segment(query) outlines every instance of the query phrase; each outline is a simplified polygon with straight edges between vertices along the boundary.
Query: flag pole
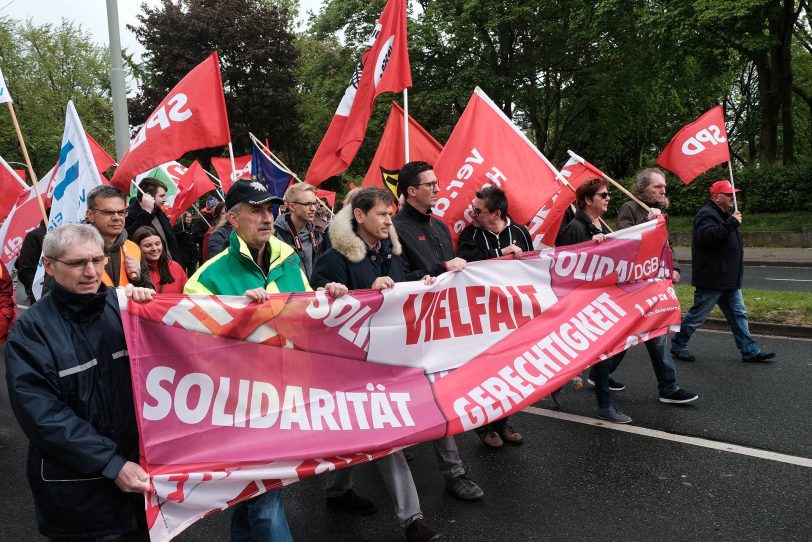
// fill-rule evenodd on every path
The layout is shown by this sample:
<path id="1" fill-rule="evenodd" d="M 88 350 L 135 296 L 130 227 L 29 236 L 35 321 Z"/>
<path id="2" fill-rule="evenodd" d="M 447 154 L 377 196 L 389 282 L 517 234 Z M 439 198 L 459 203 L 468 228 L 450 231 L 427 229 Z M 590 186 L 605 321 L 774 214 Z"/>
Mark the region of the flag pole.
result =
<path id="1" fill-rule="evenodd" d="M 45 222 L 46 226 L 48 222 L 48 217 L 42 196 L 39 188 L 38 179 L 33 169 L 21 131 L 12 102 L 10 100 L 7 104 L 9 111 L 11 115 L 12 121 L 18 140 L 20 144 L 24 159 L 27 166 L 38 201 L 41 213 Z"/>
<path id="2" fill-rule="evenodd" d="M 224 202 L 224 196 L 222 192 L 222 186 L 220 180 L 216 177 L 203 168 L 201 167 L 204 173 L 206 173 L 214 182 L 215 186 L 220 187 L 215 192 L 221 201 Z"/>
<path id="3" fill-rule="evenodd" d="M 206 219 L 195 205 L 192 205 L 192 209 L 194 209 L 202 220 L 206 223 L 209 228 L 213 227 L 211 225 Z"/>
<path id="4" fill-rule="evenodd" d="M 734 212 L 738 212 L 737 202 L 735 190 L 734 180 L 733 176 L 731 160 L 728 160 L 729 172 L 730 181 L 731 187 L 733 190 L 733 192 Z"/>
<path id="5" fill-rule="evenodd" d="M 409 163 L 410 161 L 409 129 L 408 97 L 408 88 L 403 88 L 403 97 L 404 105 L 403 109 L 404 113 L 404 149 L 405 163 Z"/>
<path id="6" fill-rule="evenodd" d="M 232 172 L 231 173 L 231 178 L 232 184 L 237 181 L 237 177 L 235 161 L 233 150 L 232 142 L 229 140 L 228 146 L 231 165 Z"/>

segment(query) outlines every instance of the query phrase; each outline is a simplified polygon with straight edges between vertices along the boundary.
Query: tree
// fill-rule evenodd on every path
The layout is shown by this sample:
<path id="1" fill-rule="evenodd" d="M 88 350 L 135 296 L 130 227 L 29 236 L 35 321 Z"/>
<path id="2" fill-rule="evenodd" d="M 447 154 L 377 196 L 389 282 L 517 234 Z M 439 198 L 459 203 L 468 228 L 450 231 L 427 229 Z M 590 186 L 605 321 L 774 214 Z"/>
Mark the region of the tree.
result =
<path id="1" fill-rule="evenodd" d="M 266 134 L 274 151 L 295 167 L 307 158 L 299 141 L 295 68 L 298 56 L 290 11 L 296 2 L 273 2 L 256 0 L 164 0 L 156 7 L 143 6 L 144 12 L 138 16 L 141 26 L 129 27 L 146 50 L 144 57 L 149 69 L 139 94 L 131 108 L 131 118 L 141 124 L 177 82 L 214 50 L 219 51 L 226 102 L 235 152 L 248 152 L 250 148 L 249 130 L 262 139 Z M 223 149 L 209 149 L 196 153 L 196 157 L 206 159 L 223 153 Z"/>
<path id="2" fill-rule="evenodd" d="M 11 94 L 20 124 L 35 171 L 39 175 L 43 175 L 57 162 L 65 120 L 67 102 L 72 99 L 87 132 L 109 150 L 113 149 L 113 128 L 109 73 L 110 60 L 107 48 L 94 44 L 87 32 L 73 22 L 64 20 L 57 26 L 48 24 L 39 26 L 6 19 L 0 21 L 0 65 Z M 22 162 L 22 154 L 10 119 L 6 113 L 0 124 L 0 154 L 7 160 Z"/>

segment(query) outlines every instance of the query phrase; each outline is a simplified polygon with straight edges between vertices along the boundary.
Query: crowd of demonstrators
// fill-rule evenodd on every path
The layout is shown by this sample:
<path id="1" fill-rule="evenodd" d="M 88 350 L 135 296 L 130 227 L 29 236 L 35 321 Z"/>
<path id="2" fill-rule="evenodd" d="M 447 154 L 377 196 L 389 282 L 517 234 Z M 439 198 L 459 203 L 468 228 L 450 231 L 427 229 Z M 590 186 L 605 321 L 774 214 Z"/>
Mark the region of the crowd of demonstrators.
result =
<path id="1" fill-rule="evenodd" d="M 178 262 L 171 260 L 163 246 L 163 242 L 157 231 L 150 226 L 142 226 L 135 231 L 132 241 L 138 245 L 144 260 L 148 265 L 150 279 L 157 293 L 163 293 L 182 294 L 188 278 L 187 274 L 183 268 Z"/>
<path id="2" fill-rule="evenodd" d="M 640 171 L 631 189 L 632 193 L 652 209 L 648 212 L 634 200 L 625 201 L 618 212 L 617 227 L 623 229 L 654 219 L 661 214 L 667 219 L 667 213 L 670 203 L 666 193 L 666 180 L 662 171 L 654 167 Z M 699 396 L 681 388 L 677 381 L 676 370 L 673 359 L 666 348 L 667 333 L 644 342 L 652 364 L 658 384 L 659 401 L 669 404 L 684 404 L 697 400 Z M 672 282 L 677 283 L 681 280 L 679 263 L 674 257 L 672 269 Z M 615 356 L 619 364 L 627 351 L 623 351 Z"/>
<path id="3" fill-rule="evenodd" d="M 452 243 L 449 229 L 443 222 L 432 216 L 431 210 L 436 202 L 439 191 L 438 182 L 432 166 L 425 162 L 415 161 L 404 165 L 399 172 L 397 191 L 404 202 L 393 220 L 402 248 L 402 257 L 407 280 L 419 280 L 427 275 L 437 276 L 447 271 L 459 271 L 465 268 L 466 260 L 454 256 Z M 432 442 L 441 472 L 444 476 L 446 490 L 461 499 L 469 501 L 482 498 L 485 492 L 468 476 L 453 436 L 447 436 Z"/>
<path id="4" fill-rule="evenodd" d="M 144 498 L 149 488 L 148 474 L 138 465 L 139 445 L 127 351 L 116 292 L 101 281 L 106 257 L 106 244 L 97 229 L 87 225 L 66 225 L 49 232 L 43 243 L 43 266 L 52 280 L 50 292 L 23 314 L 12 329 L 5 349 L 7 382 L 10 402 L 15 416 L 31 444 L 28 453 L 28 481 L 33 493 L 39 530 L 53 541 L 113 539 L 131 542 L 149 540 L 146 525 Z M 151 291 L 128 286 L 126 292 L 136 300 L 147 300 Z M 97 200 L 96 209 L 119 210 Z M 108 204 L 117 198 L 107 198 Z"/>
<path id="5" fill-rule="evenodd" d="M 734 207 L 735 190 L 728 181 L 721 180 L 713 184 L 710 189 L 710 199 L 694 217 L 692 243 L 692 284 L 695 288 L 693 305 L 683 318 L 680 330 L 671 340 L 671 354 L 681 361 L 694 361 L 695 357 L 688 352 L 688 343 L 695 330 L 706 320 L 714 306 L 718 304 L 730 327 L 735 341 L 744 362 L 761 362 L 773 359 L 776 353 L 763 351 L 750 334 L 746 310 L 741 292 L 743 271 L 743 240 L 739 229 L 742 221 L 742 214 Z"/>
<path id="6" fill-rule="evenodd" d="M 514 222 L 509 216 L 508 200 L 504 191 L 495 187 L 486 187 L 476 193 L 471 208 L 475 219 L 472 224 L 463 229 L 458 239 L 457 256 L 471 262 L 512 255 L 515 258 L 519 258 L 525 252 L 534 250 L 528 229 Z M 523 443 L 523 436 L 508 424 L 508 416 L 497 421 L 478 428 L 476 433 L 485 445 L 494 448 L 501 448 L 505 442 L 517 445 Z"/>
<path id="7" fill-rule="evenodd" d="M 345 285 L 350 289 L 387 289 L 406 279 L 401 258 L 402 249 L 392 223 L 394 199 L 390 190 L 378 188 L 365 188 L 354 194 L 352 201 L 335 216 L 330 227 L 331 248 L 316 261 L 311 283 L 315 288 L 335 281 Z M 396 518 L 405 531 L 407 540 L 426 542 L 437 540 L 441 534 L 424 521 L 415 482 L 403 452 L 399 450 L 375 462 L 394 504 Z M 327 504 L 330 509 L 360 513 L 372 513 L 377 510 L 372 502 L 355 494 L 353 490 L 352 475 L 354 468 L 336 470 L 325 474 Z M 435 279 L 427 275 L 422 280 L 431 285 Z"/>
<path id="8" fill-rule="evenodd" d="M 324 231 L 316 226 L 314 222 L 320 202 L 315 189 L 312 185 L 305 183 L 293 183 L 284 194 L 284 200 L 288 213 L 279 212 L 275 222 L 275 236 L 293 248 L 300 259 L 300 264 L 307 277 L 311 277 L 315 263 L 326 247 Z"/>
<path id="9" fill-rule="evenodd" d="M 145 177 L 139 183 L 135 198 L 130 204 L 125 224 L 125 228 L 129 236 L 133 235 L 136 229 L 143 226 L 151 226 L 157 231 L 163 242 L 166 249 L 173 260 L 185 262 L 181 255 L 170 220 L 162 209 L 166 200 L 167 186 L 163 181 L 153 177 Z"/>
<path id="10" fill-rule="evenodd" d="M 607 181 L 600 179 L 592 179 L 582 183 L 576 191 L 576 210 L 573 219 L 562 229 L 556 241 L 557 246 L 565 246 L 590 241 L 601 243 L 605 241 L 608 232 L 601 220 L 607 210 L 610 198 Z M 617 423 L 629 423 L 633 420 L 621 411 L 611 400 L 611 391 L 622 391 L 626 386 L 609 377 L 617 368 L 621 359 L 613 356 L 597 363 L 590 368 L 587 381 L 595 387 L 598 406 L 598 417 Z"/>
<path id="11" fill-rule="evenodd" d="M 187 275 L 193 274 L 197 267 L 199 258 L 198 245 L 201 237 L 200 228 L 195 222 L 192 213 L 188 211 L 183 213 L 174 226 L 173 230 L 178 246 L 178 261 Z"/>

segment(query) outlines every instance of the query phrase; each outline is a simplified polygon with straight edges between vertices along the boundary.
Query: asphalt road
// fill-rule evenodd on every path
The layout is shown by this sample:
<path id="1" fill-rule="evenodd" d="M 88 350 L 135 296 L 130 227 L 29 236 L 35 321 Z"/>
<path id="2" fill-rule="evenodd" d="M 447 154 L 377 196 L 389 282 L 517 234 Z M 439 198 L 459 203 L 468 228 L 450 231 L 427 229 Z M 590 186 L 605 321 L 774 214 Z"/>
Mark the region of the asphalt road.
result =
<path id="1" fill-rule="evenodd" d="M 458 437 L 458 443 L 471 475 L 487 492 L 483 500 L 467 504 L 446 494 L 429 444 L 415 446 L 417 456 L 411 464 L 427 521 L 443 531 L 448 541 L 525 540 L 668 540 L 812 541 L 812 361 L 809 341 L 758 337 L 761 347 L 779 352 L 776 363 L 752 365 L 741 362 L 730 334 L 700 330 L 692 340 L 691 349 L 699 361 L 678 364 L 679 379 L 684 387 L 701 395 L 699 401 L 687 406 L 667 405 L 657 402 L 656 383 L 643 346 L 632 349 L 614 376 L 628 387 L 613 396 L 618 406 L 635 419 L 633 425 L 621 426 L 594 425 L 595 401 L 592 391 L 565 389 L 560 398 L 567 420 L 554 418 L 547 399 L 535 405 L 541 409 L 514 415 L 513 426 L 525 435 L 525 445 L 497 450 L 486 449 L 472 432 Z M 373 465 L 356 467 L 356 491 L 377 502 L 378 514 L 361 518 L 338 515 L 324 509 L 321 479 L 309 479 L 284 489 L 287 514 L 296 541 L 396 541 L 405 539 L 393 516 L 393 508 Z M 6 388 L 0 390 L 0 471 L 5 487 L 0 493 L 0 507 L 3 511 L 0 541 L 39 541 L 31 497 L 23 469 L 27 443 L 9 409 Z M 175 539 L 179 541 L 227 541 L 229 511 L 201 520 Z M 744 446 L 744 454 L 704 447 L 719 444 Z M 638 433 L 643 427 L 660 431 L 654 437 Z M 756 457 L 773 452 L 790 457 Z M 684 442 L 688 436 L 697 438 L 694 444 Z"/>
<path id="2" fill-rule="evenodd" d="M 744 266 L 743 288 L 778 291 L 812 292 L 812 268 L 804 267 L 751 266 Z M 691 263 L 684 263 L 682 267 L 682 283 L 690 285 L 691 275 Z"/>

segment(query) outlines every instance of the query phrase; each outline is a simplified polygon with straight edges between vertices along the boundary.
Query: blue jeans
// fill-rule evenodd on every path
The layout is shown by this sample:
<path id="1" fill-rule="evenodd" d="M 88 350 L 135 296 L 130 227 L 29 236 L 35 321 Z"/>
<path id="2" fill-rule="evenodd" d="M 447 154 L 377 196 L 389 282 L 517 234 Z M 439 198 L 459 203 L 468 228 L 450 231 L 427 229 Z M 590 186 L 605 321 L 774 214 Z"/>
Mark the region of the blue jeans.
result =
<path id="1" fill-rule="evenodd" d="M 673 336 L 670 349 L 678 353 L 687 353 L 689 340 L 697 327 L 704 323 L 714 306 L 718 304 L 730 327 L 737 346 L 743 356 L 747 357 L 755 355 L 762 351 L 750 335 L 746 309 L 744 305 L 741 289 L 732 289 L 720 290 L 700 288 L 695 288 L 694 304 L 683 318 L 680 331 Z"/>
<path id="2" fill-rule="evenodd" d="M 673 359 L 668 351 L 666 347 L 667 335 L 661 335 L 661 336 L 645 341 L 644 344 L 648 352 L 651 362 L 658 384 L 658 392 L 661 397 L 669 395 L 680 388 L 676 380 L 676 370 Z M 625 357 L 626 350 L 613 357 L 618 358 L 617 364 Z"/>
<path id="3" fill-rule="evenodd" d="M 231 524 L 231 542 L 292 542 L 292 536 L 289 529 L 281 497 L 281 490 L 277 489 L 259 495 L 247 501 L 241 502 L 234 507 Z"/>

